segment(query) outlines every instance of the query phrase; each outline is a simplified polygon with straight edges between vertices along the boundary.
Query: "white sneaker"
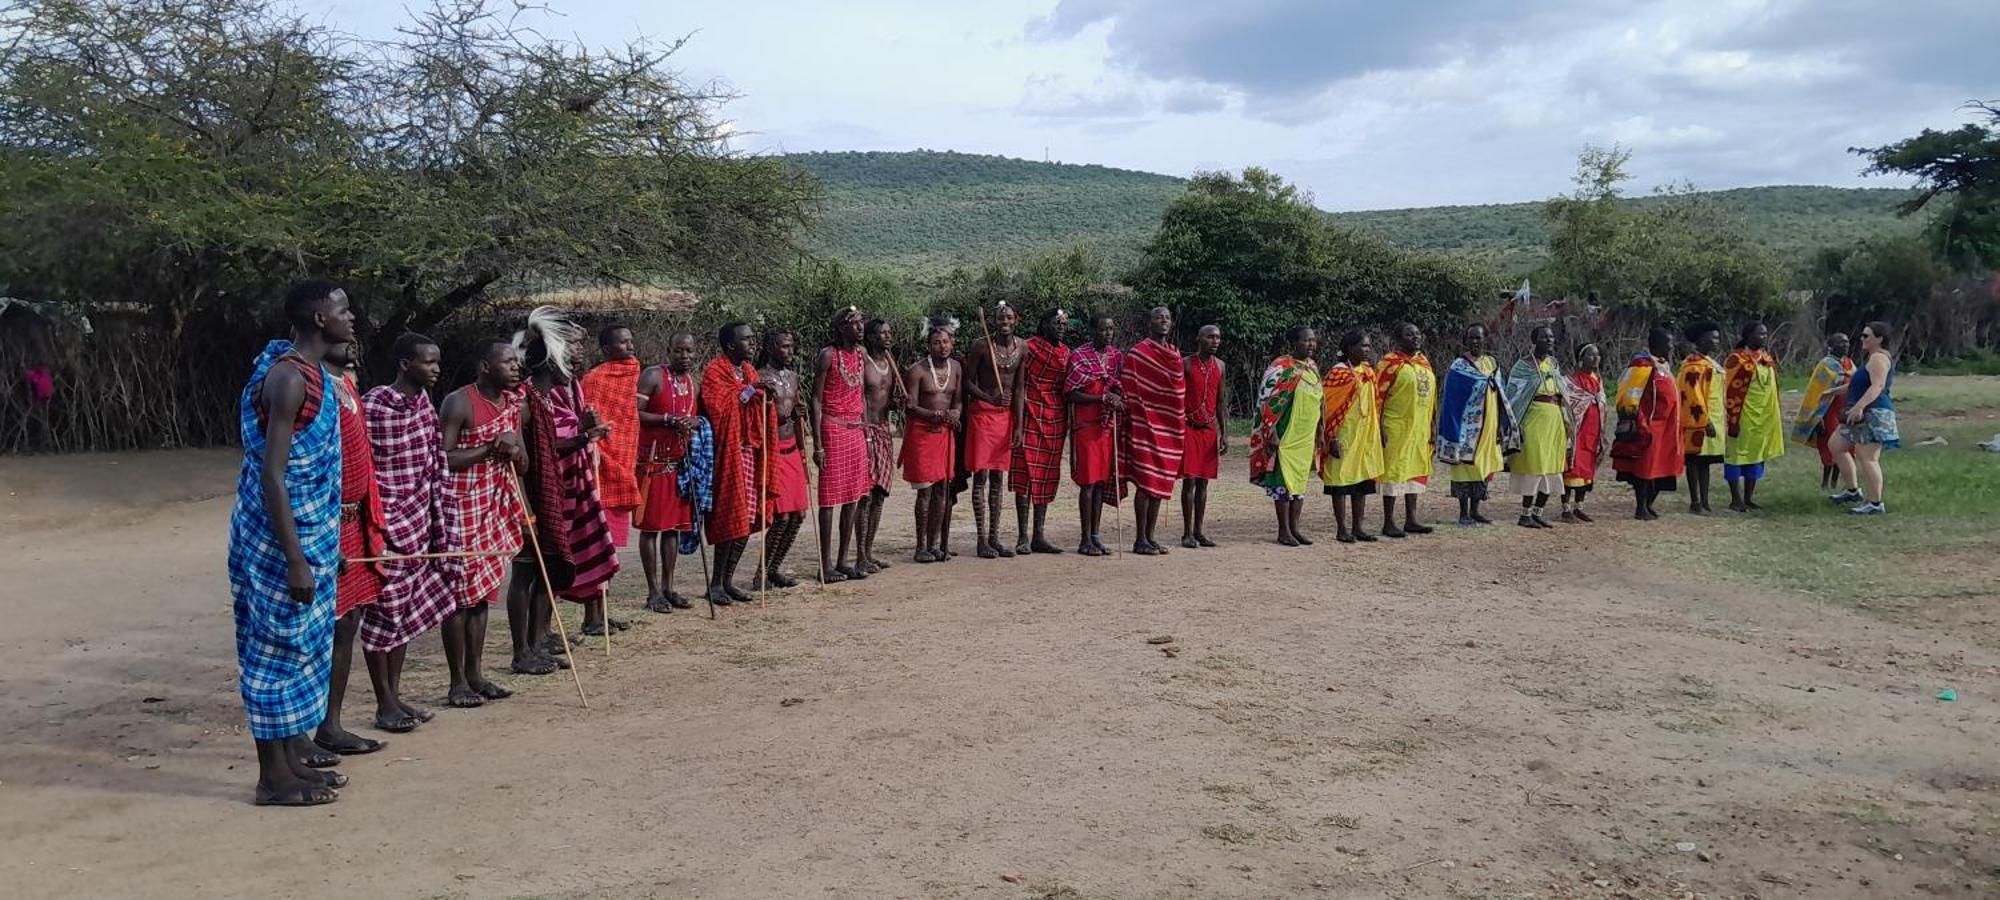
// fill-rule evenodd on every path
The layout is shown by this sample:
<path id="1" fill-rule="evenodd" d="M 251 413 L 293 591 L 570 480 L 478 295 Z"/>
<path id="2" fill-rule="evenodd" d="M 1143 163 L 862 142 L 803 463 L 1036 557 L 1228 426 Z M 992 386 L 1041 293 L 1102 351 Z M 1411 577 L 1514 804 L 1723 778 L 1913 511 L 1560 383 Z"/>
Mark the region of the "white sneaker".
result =
<path id="1" fill-rule="evenodd" d="M 1864 496 L 1859 492 L 1855 490 L 1847 490 L 1840 493 L 1828 495 L 1829 501 L 1836 504 L 1847 504 L 1860 502 L 1865 500 Z"/>
<path id="2" fill-rule="evenodd" d="M 1881 515 L 1886 514 L 1886 509 L 1884 505 L 1879 503 L 1864 503 L 1849 510 L 1850 515 L 1860 515 L 1864 516 L 1873 515 Z"/>

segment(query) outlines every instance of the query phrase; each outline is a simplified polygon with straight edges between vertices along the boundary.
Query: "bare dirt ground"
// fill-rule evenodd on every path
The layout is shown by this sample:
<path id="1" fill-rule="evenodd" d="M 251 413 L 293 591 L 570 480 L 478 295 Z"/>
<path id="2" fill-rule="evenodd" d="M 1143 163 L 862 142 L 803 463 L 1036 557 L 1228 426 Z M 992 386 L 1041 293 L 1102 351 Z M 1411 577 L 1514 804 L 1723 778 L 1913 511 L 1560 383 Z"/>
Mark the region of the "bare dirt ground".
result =
<path id="1" fill-rule="evenodd" d="M 632 632 L 578 650 L 594 709 L 581 710 L 567 680 L 510 678 L 519 696 L 477 711 L 440 710 L 435 722 L 343 767 L 354 779 L 338 804 L 310 811 L 250 807 L 254 763 L 238 705 L 222 548 L 236 456 L 225 451 L 0 461 L 0 881 L 7 896 L 1341 897 L 1996 896 L 2000 874 L 2000 632 L 1990 607 L 1943 619 L 1894 618 L 1673 570 L 1629 550 L 1641 538 L 1757 525 L 1677 516 L 1651 527 L 1616 520 L 1620 491 L 1606 489 L 1600 526 L 1531 534 L 1509 526 L 1371 546 L 1286 549 L 1267 542 L 1267 506 L 1234 472 L 1219 488 L 1212 531 L 1224 548 L 1168 556 L 904 564 L 863 584 L 794 591 L 712 622 L 697 613 L 657 617 L 636 609 L 636 565 L 617 582 Z M 428 636 L 411 662 L 416 696 L 440 701 L 443 666 Z M 907 493 L 901 493 L 886 544 L 907 551 Z M 358 664 L 352 706 L 371 705 Z M 1075 534 L 1066 504 L 1058 535 Z M 1992 558 L 1961 564 L 2000 573 Z"/>

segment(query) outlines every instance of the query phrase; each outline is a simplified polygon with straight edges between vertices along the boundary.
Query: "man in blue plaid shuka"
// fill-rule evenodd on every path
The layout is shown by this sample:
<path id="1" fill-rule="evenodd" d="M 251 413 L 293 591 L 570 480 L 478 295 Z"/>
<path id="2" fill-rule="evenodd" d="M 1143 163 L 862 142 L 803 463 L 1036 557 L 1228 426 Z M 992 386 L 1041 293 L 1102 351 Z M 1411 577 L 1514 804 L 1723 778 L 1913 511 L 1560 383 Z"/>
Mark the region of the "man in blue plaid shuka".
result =
<path id="1" fill-rule="evenodd" d="M 330 377 L 321 361 L 329 347 L 353 340 L 353 320 L 345 293 L 328 283 L 307 283 L 294 288 L 286 298 L 284 313 L 294 339 L 272 341 L 256 360 L 239 405 L 244 458 L 230 527 L 229 568 L 240 670 L 240 688 L 260 767 L 254 800 L 258 805 L 305 806 L 334 802 L 346 776 L 316 769 L 333 765 L 338 758 L 312 748 L 307 735 L 325 716 L 330 673 L 341 513 L 338 406 L 328 392 Z"/>

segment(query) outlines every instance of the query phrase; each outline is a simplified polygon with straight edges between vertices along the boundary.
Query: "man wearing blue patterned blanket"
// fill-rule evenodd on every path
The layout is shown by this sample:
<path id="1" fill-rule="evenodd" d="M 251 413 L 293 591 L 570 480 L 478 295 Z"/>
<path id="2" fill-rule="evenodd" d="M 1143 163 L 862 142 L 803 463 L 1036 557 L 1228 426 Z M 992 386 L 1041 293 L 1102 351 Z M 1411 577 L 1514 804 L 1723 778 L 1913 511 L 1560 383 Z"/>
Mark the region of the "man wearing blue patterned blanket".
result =
<path id="1" fill-rule="evenodd" d="M 292 288 L 285 299 L 284 314 L 292 339 L 271 341 L 258 357 L 238 405 L 244 457 L 231 523 L 228 566 L 235 620 L 241 692 L 259 763 L 256 805 L 311 806 L 334 802 L 346 777 L 328 770 L 338 758 L 314 748 L 309 738 L 326 713 L 335 612 L 335 587 L 340 561 L 341 463 L 337 405 L 328 394 L 331 379 L 322 361 L 330 347 L 353 341 L 353 317 L 345 292 L 328 283 L 305 283 Z"/>

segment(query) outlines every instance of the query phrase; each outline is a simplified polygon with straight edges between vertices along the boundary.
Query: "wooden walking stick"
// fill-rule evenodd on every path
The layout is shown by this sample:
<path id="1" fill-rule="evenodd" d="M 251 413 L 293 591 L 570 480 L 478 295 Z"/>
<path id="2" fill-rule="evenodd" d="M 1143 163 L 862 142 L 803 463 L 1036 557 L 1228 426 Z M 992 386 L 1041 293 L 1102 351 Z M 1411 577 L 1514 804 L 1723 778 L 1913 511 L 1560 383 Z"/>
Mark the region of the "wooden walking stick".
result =
<path id="1" fill-rule="evenodd" d="M 566 630 L 560 612 L 557 599 L 541 548 L 535 517 L 528 503 L 524 488 L 517 472 L 510 466 L 508 470 L 511 483 L 522 509 L 523 517 L 551 610 L 551 617 L 566 651 L 569 645 Z M 573 664 L 570 669 L 580 701 L 586 710 L 590 707 L 582 685 L 578 668 Z"/>
<path id="2" fill-rule="evenodd" d="M 984 337 L 988 344 L 988 354 L 996 390 L 1002 387 L 993 338 L 982 305 L 978 308 Z"/>
<path id="3" fill-rule="evenodd" d="M 820 503 L 814 480 L 814 468 L 808 455 L 805 461 L 807 476 L 807 491 L 810 502 L 806 515 L 813 532 L 813 546 L 817 565 L 816 576 L 820 587 L 826 587 L 825 575 L 824 554 L 821 548 L 820 531 L 817 521 L 819 517 Z M 814 450 L 820 450 L 819 435 L 812 434 Z M 823 472 L 818 476 L 823 480 Z"/>
<path id="4" fill-rule="evenodd" d="M 1114 520 L 1118 530 L 1117 542 L 1121 547 L 1124 536 L 1122 506 L 1119 502 L 1122 483 L 1120 461 L 1122 453 L 1118 416 L 1114 413 L 1111 418 L 1111 426 L 1113 441 L 1113 480 L 1111 486 L 1114 514 Z"/>
<path id="5" fill-rule="evenodd" d="M 988 355 L 996 394 L 1004 390 L 997 362 L 997 348 L 985 315 L 984 306 L 978 308 L 983 334 L 988 346 Z M 994 520 L 991 524 L 993 539 L 990 544 L 997 550 L 999 527 L 999 510 L 997 506 L 998 489 L 996 480 L 994 490 L 996 502 L 991 510 Z M 976 513 L 984 501 L 975 490 L 973 499 Z M 979 537 L 979 542 L 987 542 L 987 536 L 982 533 Z M 1011 413 L 1011 403 L 1002 406 Z M 960 424 L 963 429 L 969 427 L 969 422 Z M 989 478 L 996 479 L 998 477 L 990 474 Z"/>
<path id="6" fill-rule="evenodd" d="M 710 572 L 705 541 L 698 537 L 697 542 L 698 551 L 702 563 L 704 575 L 704 597 L 707 603 L 711 621 L 717 618 L 717 607 L 713 600 L 713 596 L 709 588 Z"/>
<path id="7" fill-rule="evenodd" d="M 769 402 L 767 396 L 760 396 L 758 404 L 758 430 L 760 443 L 758 456 L 760 460 L 759 491 L 756 501 L 756 512 L 763 518 L 764 530 L 758 541 L 760 549 L 758 600 L 762 603 L 767 597 L 771 574 L 768 569 L 770 535 L 774 525 L 769 508 L 770 504 L 769 486 L 771 470 L 771 436 L 769 432 Z"/>

